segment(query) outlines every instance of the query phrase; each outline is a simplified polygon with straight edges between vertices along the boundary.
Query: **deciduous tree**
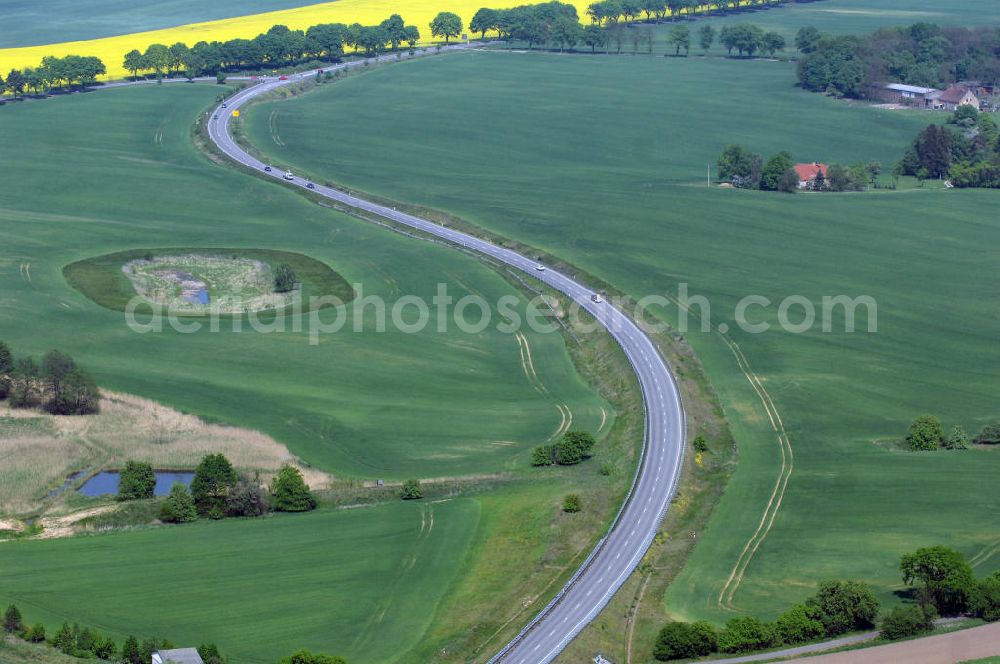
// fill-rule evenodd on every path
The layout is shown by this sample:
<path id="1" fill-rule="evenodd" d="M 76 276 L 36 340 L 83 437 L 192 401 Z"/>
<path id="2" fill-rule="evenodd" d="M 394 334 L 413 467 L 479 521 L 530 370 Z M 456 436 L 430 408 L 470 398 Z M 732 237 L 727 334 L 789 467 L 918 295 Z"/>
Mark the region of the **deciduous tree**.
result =
<path id="1" fill-rule="evenodd" d="M 150 463 L 128 460 L 119 475 L 119 482 L 117 500 L 123 501 L 153 498 L 156 482 L 155 473 Z"/>
<path id="2" fill-rule="evenodd" d="M 404 482 L 401 490 L 400 497 L 404 500 L 414 500 L 423 498 L 423 493 L 420 481 L 413 479 Z"/>
<path id="3" fill-rule="evenodd" d="M 444 37 L 446 44 L 450 42 L 450 38 L 460 36 L 463 26 L 461 18 L 457 14 L 450 12 L 439 12 L 430 23 L 432 35 L 436 37 Z"/>
<path id="4" fill-rule="evenodd" d="M 225 501 L 229 491 L 235 483 L 237 478 L 236 473 L 228 459 L 223 454 L 209 454 L 204 457 L 197 467 L 191 486 L 191 492 L 199 515 L 214 518 L 222 518 L 225 513 Z"/>
<path id="5" fill-rule="evenodd" d="M 271 486 L 272 506 L 276 511 L 293 512 L 302 512 L 314 509 L 317 504 L 316 499 L 305 482 L 301 472 L 295 467 L 288 465 L 284 465 L 273 480 Z"/>
<path id="6" fill-rule="evenodd" d="M 178 482 L 173 485 L 169 494 L 161 505 L 160 514 L 160 520 L 169 523 L 186 523 L 195 521 L 198 517 L 197 510 L 193 499 L 186 486 Z"/>
<path id="7" fill-rule="evenodd" d="M 914 419 L 909 428 L 906 440 L 910 449 L 920 451 L 934 450 L 940 447 L 944 441 L 944 432 L 940 419 L 932 415 L 923 415 Z"/>
<path id="8" fill-rule="evenodd" d="M 917 591 L 919 602 L 924 606 L 933 606 L 941 615 L 956 615 L 967 610 L 975 597 L 977 586 L 971 567 L 959 551 L 943 546 L 934 546 L 919 549 L 913 553 L 904 555 L 900 562 L 900 569 L 904 583 L 908 584 L 919 583 Z"/>

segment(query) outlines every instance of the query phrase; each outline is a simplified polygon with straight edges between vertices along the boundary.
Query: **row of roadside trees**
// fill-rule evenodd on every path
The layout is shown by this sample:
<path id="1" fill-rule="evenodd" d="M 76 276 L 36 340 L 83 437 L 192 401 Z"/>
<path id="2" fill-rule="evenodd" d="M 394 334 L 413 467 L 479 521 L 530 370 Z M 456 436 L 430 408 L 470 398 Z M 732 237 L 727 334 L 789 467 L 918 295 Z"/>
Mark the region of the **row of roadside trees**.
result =
<path id="1" fill-rule="evenodd" d="M 169 46 L 157 43 L 149 45 L 143 52 L 135 48 L 124 56 L 123 67 L 136 78 L 140 73 L 153 75 L 158 78 L 180 74 L 190 78 L 207 75 L 212 76 L 228 71 L 286 67 L 310 61 L 338 62 L 348 49 L 371 56 L 398 49 L 404 44 L 412 49 L 420 39 L 420 32 L 417 26 L 405 24 L 401 16 L 394 14 L 377 25 L 331 23 L 314 25 L 305 30 L 293 30 L 284 25 L 277 25 L 251 39 L 239 38 L 226 41 L 199 41 L 192 46 L 179 42 Z M 461 30 L 460 23 L 457 30 L 439 26 L 450 37 Z"/>
<path id="2" fill-rule="evenodd" d="M 95 82 L 97 77 L 106 73 L 106 67 L 102 60 L 95 56 L 68 55 L 64 57 L 45 56 L 39 66 L 10 70 L 5 77 L 0 76 L 0 93 L 7 91 L 16 99 L 29 89 L 36 94 L 41 91 L 59 88 L 71 88 L 77 86 L 85 86 Z"/>
<path id="3" fill-rule="evenodd" d="M 398 13 L 375 25 L 332 23 L 314 25 L 305 30 L 293 30 L 284 25 L 276 25 L 255 37 L 197 43 L 149 44 L 144 50 L 133 49 L 124 56 L 123 67 L 135 77 L 151 75 L 159 79 L 180 74 L 190 79 L 202 76 L 221 76 L 228 71 L 272 69 L 316 61 L 338 62 L 348 49 L 372 57 L 407 46 L 412 50 L 421 37 L 419 27 L 406 24 Z M 587 9 L 592 25 L 582 26 L 574 6 L 556 1 L 504 9 L 480 8 L 468 26 L 484 38 L 493 31 L 500 40 L 536 45 L 551 44 L 562 50 L 584 44 L 592 50 L 614 46 L 619 53 L 628 40 L 637 52 L 642 43 L 652 50 L 653 37 L 650 31 L 628 35 L 620 28 L 645 15 L 646 20 L 660 20 L 686 12 L 739 9 L 757 5 L 781 4 L 787 0 L 746 0 L 707 2 L 696 0 L 598 0 Z M 46 56 L 38 67 L 10 70 L 5 77 L 0 76 L 0 93 L 9 92 L 15 99 L 27 90 L 37 93 L 60 88 L 90 85 L 106 72 L 105 64 L 95 56 L 70 55 L 62 57 Z M 782 37 L 750 24 L 723 27 L 717 36 L 728 51 L 751 57 L 760 53 L 773 54 L 786 46 Z M 429 24 L 431 34 L 448 42 L 462 34 L 464 27 L 461 17 L 451 12 L 439 12 Z M 688 26 L 678 25 L 671 29 L 668 40 L 677 55 L 690 50 L 693 39 Z M 713 27 L 705 26 L 698 33 L 698 42 L 706 52 L 717 37 Z"/>

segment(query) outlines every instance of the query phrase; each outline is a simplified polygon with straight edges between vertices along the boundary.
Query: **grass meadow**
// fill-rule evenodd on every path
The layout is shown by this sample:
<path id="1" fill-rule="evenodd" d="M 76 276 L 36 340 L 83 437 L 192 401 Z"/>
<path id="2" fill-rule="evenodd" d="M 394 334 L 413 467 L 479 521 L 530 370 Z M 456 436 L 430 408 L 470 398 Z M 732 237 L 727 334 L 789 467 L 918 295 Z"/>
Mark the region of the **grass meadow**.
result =
<path id="1" fill-rule="evenodd" d="M 411 294 L 430 300 L 444 282 L 455 300 L 473 292 L 492 302 L 502 295 L 522 296 L 505 278 L 459 252 L 398 235 L 316 205 L 291 191 L 213 163 L 192 145 L 192 120 L 217 96 L 219 87 L 194 85 L 125 89 L 5 106 L 0 125 L 10 149 L 26 156 L 0 192 L 0 288 L 0 335 L 19 355 L 64 349 L 118 397 L 98 419 L 79 418 L 101 448 L 101 463 L 140 453 L 168 466 L 219 444 L 241 465 L 268 464 L 285 448 L 315 472 L 359 480 L 476 476 L 457 485 L 468 500 L 443 504 L 425 555 L 402 576 L 386 572 L 412 564 L 403 542 L 419 529 L 418 508 L 397 503 L 374 509 L 135 531 L 58 540 L 0 543 L 0 569 L 32 570 L 26 581 L 0 588 L 0 603 L 15 601 L 31 620 L 42 620 L 53 632 L 65 618 L 117 633 L 154 631 L 176 642 L 215 640 L 239 662 L 269 661 L 302 645 L 346 654 L 351 661 L 422 663 L 444 651 L 454 663 L 484 642 L 497 646 L 570 574 L 616 508 L 635 461 L 636 413 L 621 415 L 581 379 L 562 336 L 522 330 L 523 338 L 493 330 L 438 333 L 436 310 L 425 333 L 376 332 L 374 309 L 363 309 L 361 334 L 348 329 L 311 346 L 306 332 L 256 333 L 246 326 L 235 332 L 224 319 L 219 331 L 133 333 L 120 312 L 100 306 L 66 282 L 65 265 L 121 251 L 177 247 L 289 250 L 323 262 L 360 290 L 351 310 L 372 294 L 392 302 Z M 573 469 L 527 470 L 528 450 L 566 427 L 571 414 L 573 426 L 605 434 L 616 443 L 601 446 L 602 458 Z M 34 449 L 53 435 L 43 417 L 0 420 L 1 433 L 43 459 L 87 465 L 95 456 L 71 457 L 74 447 Z M 559 508 L 567 492 L 580 493 L 587 505 L 583 513 L 565 516 Z M 32 485 L 59 483 L 66 467 L 43 477 L 32 462 Z M 591 369 L 617 352 L 609 346 L 583 362 Z M 628 381 L 614 368 L 612 388 Z M 247 631 L 260 618 L 268 627 Z M 136 407 L 149 417 L 130 417 Z"/>
<path id="2" fill-rule="evenodd" d="M 55 628 L 64 621 L 85 623 L 118 637 L 157 635 L 184 646 L 215 641 L 233 661 L 270 664 L 299 647 L 340 654 L 355 662 L 398 662 L 431 624 L 440 603 L 456 578 L 480 516 L 477 501 L 462 499 L 427 504 L 401 503 L 351 510 L 322 510 L 314 514 L 278 516 L 259 520 L 235 520 L 88 537 L 35 541 L 13 541 L 0 544 L 0 562 L 4 570 L 3 603 L 15 602 L 30 622 L 41 621 Z"/>
<path id="3" fill-rule="evenodd" d="M 779 476 L 781 449 L 762 406 L 725 339 L 716 333 L 687 332 L 726 407 L 740 450 L 740 465 L 691 561 L 665 599 L 664 610 L 676 616 L 722 620 L 741 610 L 772 616 L 829 577 L 852 577 L 872 582 L 887 602 L 900 587 L 898 556 L 921 545 L 947 542 L 972 557 L 1000 539 L 994 483 L 1000 456 L 988 450 L 920 455 L 879 447 L 872 441 L 901 436 L 912 417 L 929 411 L 973 431 L 997 416 L 998 317 L 990 304 L 999 296 L 987 248 L 1000 241 L 995 192 L 926 190 L 839 195 L 753 193 L 705 187 L 706 170 L 727 143 L 741 143 L 766 154 L 788 149 L 798 161 L 854 162 L 878 159 L 889 168 L 918 130 L 936 116 L 857 107 L 795 89 L 793 66 L 777 62 L 576 57 L 479 52 L 382 68 L 292 100 L 261 104 L 247 113 L 247 135 L 276 160 L 357 189 L 448 211 L 491 230 L 558 255 L 635 296 L 676 293 L 680 282 L 712 302 L 712 322 L 730 325 L 729 341 L 742 351 L 781 415 L 795 463 L 772 528 L 753 539 Z M 878 332 L 744 333 L 732 321 L 737 301 L 755 293 L 775 303 L 750 318 L 775 324 L 777 303 L 799 294 L 818 305 L 823 295 L 871 295 L 878 303 Z M 748 541 L 754 551 L 735 586 L 725 584 Z M 1000 558 L 984 555 L 977 570 L 982 574 L 1000 565 Z M 670 306 L 657 314 L 676 323 L 678 310 Z"/>
<path id="4" fill-rule="evenodd" d="M 190 122 L 215 95 L 215 87 L 193 86 L 178 90 L 155 89 L 105 92 L 4 109 L 0 124 L 14 151 L 34 155 L 10 173 L 11 184 L 0 192 L 0 243 L 5 306 L 0 314 L 0 336 L 18 352 L 38 355 L 53 347 L 62 348 L 94 372 L 103 388 L 143 396 L 205 418 L 259 430 L 277 439 L 307 463 L 345 477 L 400 479 L 491 472 L 524 466 L 530 447 L 548 439 L 565 424 L 562 408 L 569 407 L 576 426 L 597 431 L 605 404 L 576 375 L 560 335 L 526 332 L 535 369 L 549 393 L 542 395 L 526 375 L 519 340 L 491 327 L 478 334 L 464 334 L 449 317 L 446 333 L 439 333 L 436 307 L 424 333 L 406 334 L 391 325 L 377 333 L 375 305 L 355 300 L 344 311 L 352 318 L 341 333 L 323 335 L 311 346 L 307 323 L 301 332 L 255 333 L 245 320 L 239 332 L 225 319 L 216 333 L 206 324 L 196 333 L 135 333 L 126 324 L 124 314 L 102 308 L 68 285 L 61 272 L 65 264 L 118 251 L 176 246 L 269 248 L 295 251 L 327 263 L 365 296 L 383 297 L 390 306 L 406 294 L 430 301 L 442 281 L 455 299 L 477 293 L 490 302 L 514 291 L 506 282 L 471 259 L 444 248 L 398 236 L 309 203 L 294 194 L 210 163 L 191 145 Z M 338 312 L 324 311 L 319 319 L 331 322 Z M 355 310 L 362 332 L 353 332 Z"/>

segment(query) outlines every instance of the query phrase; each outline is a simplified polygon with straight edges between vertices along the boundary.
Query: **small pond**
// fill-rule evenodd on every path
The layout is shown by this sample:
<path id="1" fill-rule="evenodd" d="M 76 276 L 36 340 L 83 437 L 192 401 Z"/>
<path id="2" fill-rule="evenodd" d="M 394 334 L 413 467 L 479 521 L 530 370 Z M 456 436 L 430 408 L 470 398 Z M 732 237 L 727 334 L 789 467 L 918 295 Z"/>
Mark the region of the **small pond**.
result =
<path id="1" fill-rule="evenodd" d="M 207 305 L 210 303 L 210 299 L 209 294 L 206 288 L 203 287 L 190 292 L 186 291 L 182 296 L 184 300 L 192 304 Z"/>
<path id="2" fill-rule="evenodd" d="M 119 473 L 115 471 L 103 471 L 91 477 L 78 491 L 89 497 L 96 497 L 111 494 L 117 494 L 119 482 Z M 154 495 L 163 496 L 168 495 L 173 484 L 179 482 L 189 487 L 193 479 L 195 473 L 187 471 L 155 471 L 156 483 Z"/>

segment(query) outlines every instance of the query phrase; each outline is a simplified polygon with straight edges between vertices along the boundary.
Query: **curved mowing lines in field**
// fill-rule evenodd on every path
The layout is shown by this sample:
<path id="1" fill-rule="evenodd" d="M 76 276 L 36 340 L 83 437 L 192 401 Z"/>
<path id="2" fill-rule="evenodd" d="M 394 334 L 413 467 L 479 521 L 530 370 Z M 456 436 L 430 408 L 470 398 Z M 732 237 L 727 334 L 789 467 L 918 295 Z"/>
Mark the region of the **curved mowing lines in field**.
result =
<path id="1" fill-rule="evenodd" d="M 277 145 L 281 147 L 285 147 L 285 143 L 280 138 L 277 127 L 277 117 L 280 111 L 276 110 L 272 110 L 268 118 L 268 127 L 272 141 Z"/>
<path id="2" fill-rule="evenodd" d="M 981 551 L 968 561 L 972 567 L 978 567 L 1000 552 L 1000 540 L 996 540 L 996 541 L 986 544 Z"/>
<path id="3" fill-rule="evenodd" d="M 392 580 L 384 586 L 384 590 L 374 609 L 355 639 L 351 646 L 352 650 L 359 651 L 369 641 L 374 637 L 373 633 L 376 627 L 382 623 L 392 605 L 393 599 L 396 595 L 403 578 L 416 564 L 423 547 L 429 540 L 434 524 L 434 513 L 432 504 L 419 506 L 421 524 L 410 552 L 403 560 Z"/>
<path id="4" fill-rule="evenodd" d="M 740 369 L 761 401 L 776 436 L 781 454 L 781 465 L 775 485 L 756 530 L 747 542 L 738 557 L 730 574 L 721 590 L 717 601 L 720 608 L 733 611 L 737 610 L 733 602 L 733 598 L 741 583 L 747 568 L 766 537 L 769 533 L 781 506 L 788 483 L 794 469 L 794 452 L 777 407 L 759 376 L 755 373 L 740 346 L 725 333 L 712 325 L 709 317 L 708 322 L 717 335 L 721 338 L 733 354 Z M 675 297 L 669 297 L 672 302 L 689 313 L 693 313 L 691 309 Z M 699 322 L 704 318 L 699 310 L 698 318 Z"/>
<path id="5" fill-rule="evenodd" d="M 748 541 L 740 555 L 719 595 L 718 603 L 721 608 L 736 611 L 733 598 L 752 559 L 760 547 L 772 527 L 783 500 L 787 485 L 794 468 L 794 453 L 779 413 L 770 395 L 764 387 L 758 375 L 754 373 L 740 347 L 726 336 L 722 335 L 727 344 L 733 352 L 741 369 L 760 399 L 767 413 L 772 427 L 776 432 L 781 454 L 781 467 L 778 478 L 758 528 Z"/>
<path id="6" fill-rule="evenodd" d="M 522 332 L 516 331 L 515 336 L 521 357 L 522 368 L 529 382 L 539 393 L 550 397 L 553 396 L 549 390 L 540 379 L 534 367 L 529 341 Z M 559 412 L 561 420 L 555 431 L 546 441 L 552 441 L 564 434 L 572 426 L 573 414 L 567 403 L 557 402 L 555 406 Z"/>

